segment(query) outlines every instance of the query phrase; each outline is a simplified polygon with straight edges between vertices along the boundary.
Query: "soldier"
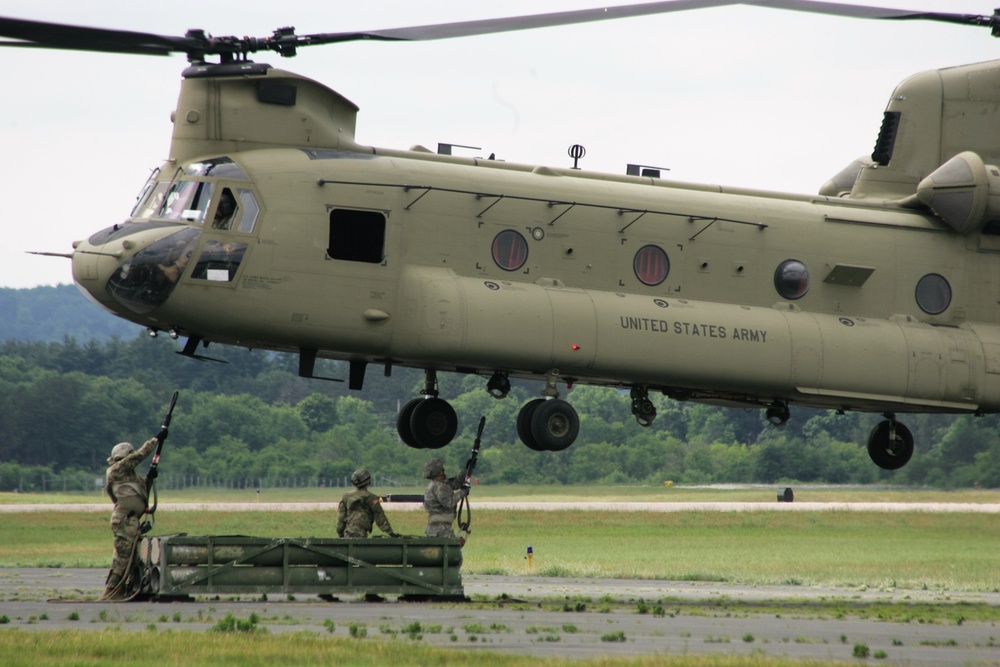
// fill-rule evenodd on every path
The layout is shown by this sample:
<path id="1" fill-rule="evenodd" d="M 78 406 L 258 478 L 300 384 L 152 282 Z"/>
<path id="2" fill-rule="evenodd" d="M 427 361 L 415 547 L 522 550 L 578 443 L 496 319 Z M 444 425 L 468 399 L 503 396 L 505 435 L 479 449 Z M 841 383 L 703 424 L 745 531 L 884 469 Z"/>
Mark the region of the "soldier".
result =
<path id="1" fill-rule="evenodd" d="M 111 527 L 114 537 L 114 551 L 112 563 L 106 582 L 106 588 L 102 599 L 120 599 L 127 596 L 125 581 L 139 534 L 139 518 L 146 510 L 148 503 L 148 491 L 145 479 L 136 472 L 136 467 L 153 452 L 159 442 L 167 436 L 165 428 L 157 436 L 147 441 L 137 450 L 127 441 L 116 445 L 107 461 L 106 488 L 114 506 L 111 522 Z"/>
<path id="2" fill-rule="evenodd" d="M 430 480 L 424 496 L 424 508 L 428 513 L 428 522 L 426 532 L 427 537 L 455 537 L 452 525 L 456 518 L 456 509 L 460 501 L 468 495 L 468 488 L 463 488 L 464 474 L 458 477 L 446 478 L 444 464 L 441 459 L 431 459 L 424 467 L 424 477 Z"/>
<path id="3" fill-rule="evenodd" d="M 369 472 L 365 469 L 359 469 L 352 474 L 351 480 L 356 489 L 344 495 L 339 504 L 338 511 L 337 533 L 339 537 L 356 538 L 367 538 L 372 531 L 374 522 L 385 533 L 391 537 L 400 536 L 393 531 L 380 503 L 380 498 L 368 490 L 371 480 Z"/>

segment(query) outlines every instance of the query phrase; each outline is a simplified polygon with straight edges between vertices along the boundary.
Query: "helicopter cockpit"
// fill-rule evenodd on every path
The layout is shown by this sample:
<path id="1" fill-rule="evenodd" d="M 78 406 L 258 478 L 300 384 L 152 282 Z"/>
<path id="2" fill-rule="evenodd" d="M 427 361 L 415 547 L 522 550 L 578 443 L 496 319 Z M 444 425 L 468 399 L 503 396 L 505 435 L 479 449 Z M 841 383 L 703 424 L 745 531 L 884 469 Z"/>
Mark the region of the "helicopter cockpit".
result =
<path id="1" fill-rule="evenodd" d="M 243 170 L 229 158 L 224 157 L 191 164 L 177 172 L 173 180 L 161 180 L 159 171 L 154 172 L 141 191 L 128 222 L 100 232 L 89 239 L 90 244 L 97 246 L 125 237 L 157 231 L 157 238 L 123 262 L 107 281 L 106 289 L 113 298 L 131 311 L 142 314 L 151 312 L 164 303 L 182 277 L 217 284 L 232 284 L 249 245 L 244 236 L 254 231 L 260 210 L 256 197 Z"/>

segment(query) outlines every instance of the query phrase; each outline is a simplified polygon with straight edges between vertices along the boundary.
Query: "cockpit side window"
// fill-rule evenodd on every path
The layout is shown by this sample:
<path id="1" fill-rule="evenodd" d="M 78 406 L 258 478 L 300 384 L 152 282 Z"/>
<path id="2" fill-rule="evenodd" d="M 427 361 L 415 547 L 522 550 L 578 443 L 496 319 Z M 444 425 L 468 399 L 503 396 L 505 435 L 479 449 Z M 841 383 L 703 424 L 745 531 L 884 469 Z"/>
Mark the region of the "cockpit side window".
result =
<path id="1" fill-rule="evenodd" d="M 256 221 L 260 211 L 252 190 L 241 188 L 237 190 L 242 215 L 239 220 L 238 227 L 238 231 L 246 233 L 250 233 L 254 231 Z"/>
<path id="2" fill-rule="evenodd" d="M 229 187 L 223 188 L 218 201 L 213 218 L 212 228 L 219 230 L 227 230 L 231 228 L 233 222 L 237 217 L 239 212 L 236 199 Z"/>
<path id="3" fill-rule="evenodd" d="M 243 233 L 252 233 L 261 210 L 251 189 L 222 186 L 218 201 L 212 214 L 212 229 L 237 231 Z"/>

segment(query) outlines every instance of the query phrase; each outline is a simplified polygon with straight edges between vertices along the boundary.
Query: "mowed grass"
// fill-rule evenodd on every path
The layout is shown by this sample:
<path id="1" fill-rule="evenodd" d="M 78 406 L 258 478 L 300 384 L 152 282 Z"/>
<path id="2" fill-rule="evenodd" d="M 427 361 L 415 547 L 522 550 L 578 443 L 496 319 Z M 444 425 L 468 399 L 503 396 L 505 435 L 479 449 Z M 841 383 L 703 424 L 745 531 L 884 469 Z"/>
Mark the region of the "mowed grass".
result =
<path id="1" fill-rule="evenodd" d="M 307 632 L 280 635 L 262 634 L 221 634 L 184 631 L 153 631 L 143 634 L 125 631 L 90 632 L 82 631 L 35 632 L 0 630 L 0 648 L 3 652 L 3 664 L 9 667 L 66 667 L 99 667 L 107 665 L 154 664 L 158 667 L 194 667 L 228 665 L 243 667 L 271 667 L 275 665 L 359 667 L 424 667 L 428 666 L 509 667 L 653 667 L 787 667 L 807 665 L 811 667 L 841 667 L 846 663 L 831 661 L 805 661 L 759 656 L 707 655 L 648 656 L 583 659 L 564 659 L 509 655 L 481 650 L 473 651 L 432 648 L 410 641 L 379 641 L 330 638 Z"/>
<path id="2" fill-rule="evenodd" d="M 787 584 L 967 591 L 1000 591 L 1000 570 L 995 566 L 1000 547 L 1000 515 L 979 513 L 880 512 L 833 510 L 787 512 L 772 510 L 651 512 L 647 511 L 491 510 L 473 508 L 472 534 L 464 550 L 463 573 L 711 581 L 754 584 Z M 107 512 L 39 512 L 6 514 L 1 517 L 4 539 L 0 541 L 0 566 L 45 567 L 108 567 L 112 545 Z M 246 535 L 269 537 L 335 537 L 336 511 L 275 512 L 171 511 L 161 508 L 153 534 Z M 410 535 L 423 535 L 425 514 L 386 507 L 395 531 Z M 526 558 L 529 545 L 533 551 L 531 562 Z"/>
<path id="3" fill-rule="evenodd" d="M 967 489 L 949 490 L 884 486 L 800 486 L 792 484 L 713 486 L 547 486 L 478 484 L 472 487 L 473 500 L 547 503 L 552 502 L 755 502 L 768 504 L 776 502 L 778 492 L 792 486 L 796 502 L 876 502 L 905 503 L 924 502 L 985 504 L 1000 503 L 1000 489 Z M 160 491 L 160 501 L 166 503 L 205 502 L 230 503 L 267 502 L 337 502 L 347 488 L 265 488 L 258 494 L 255 489 L 228 489 L 194 488 Z M 0 504 L 83 504 L 109 502 L 100 489 L 88 493 L 20 493 L 0 492 Z M 372 488 L 378 494 L 423 494 L 422 487 Z"/>

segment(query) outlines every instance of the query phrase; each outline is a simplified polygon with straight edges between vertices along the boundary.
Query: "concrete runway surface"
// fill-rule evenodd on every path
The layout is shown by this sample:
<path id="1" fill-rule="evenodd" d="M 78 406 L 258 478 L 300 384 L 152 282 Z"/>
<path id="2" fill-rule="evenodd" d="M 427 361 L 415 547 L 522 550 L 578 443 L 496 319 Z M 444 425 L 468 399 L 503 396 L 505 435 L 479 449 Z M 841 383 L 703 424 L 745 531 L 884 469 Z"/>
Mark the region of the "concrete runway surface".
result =
<path id="1" fill-rule="evenodd" d="M 868 590 L 790 586 L 742 586 L 715 583 L 476 575 L 463 575 L 464 590 L 473 603 L 364 602 L 357 598 L 328 603 L 313 596 L 271 596 L 271 600 L 222 598 L 177 602 L 98 602 L 106 573 L 103 569 L 0 568 L 0 615 L 10 619 L 0 630 L 46 631 L 67 628 L 96 631 L 112 627 L 142 632 L 153 625 L 163 629 L 207 630 L 229 613 L 246 620 L 255 612 L 270 633 L 309 630 L 325 636 L 329 620 L 337 626 L 332 636 L 347 637 L 351 623 L 367 626 L 367 641 L 412 641 L 402 629 L 418 620 L 424 629 L 421 642 L 431 646 L 569 658 L 669 654 L 764 654 L 794 658 L 854 661 L 854 645 L 866 644 L 871 653 L 885 652 L 878 665 L 1000 666 L 1000 625 L 970 621 L 957 624 L 883 622 L 876 619 L 834 618 L 830 610 L 818 606 L 814 612 L 793 606 L 814 601 L 854 604 L 877 602 L 904 604 L 922 602 L 951 606 L 978 602 L 1000 607 L 1000 592 L 979 593 L 911 590 Z M 476 509 L 607 509 L 616 511 L 753 510 L 929 511 L 1000 512 L 997 504 L 799 503 L 548 503 L 540 504 L 480 502 Z M 261 510 L 324 511 L 337 507 L 333 503 L 261 503 L 224 505 L 162 504 L 159 509 L 233 511 Z M 107 504 L 86 505 L 2 505 L 0 512 L 107 511 Z M 789 613 L 775 614 L 772 605 L 789 604 Z M 400 503 L 393 510 L 419 509 L 417 504 Z M 725 606 L 733 601 L 746 604 L 737 610 Z M 769 611 L 753 611 L 755 605 L 769 604 Z M 640 601 L 649 609 L 639 614 Z M 512 602 L 495 603 L 502 596 Z M 602 601 L 614 602 L 601 610 Z"/>

